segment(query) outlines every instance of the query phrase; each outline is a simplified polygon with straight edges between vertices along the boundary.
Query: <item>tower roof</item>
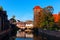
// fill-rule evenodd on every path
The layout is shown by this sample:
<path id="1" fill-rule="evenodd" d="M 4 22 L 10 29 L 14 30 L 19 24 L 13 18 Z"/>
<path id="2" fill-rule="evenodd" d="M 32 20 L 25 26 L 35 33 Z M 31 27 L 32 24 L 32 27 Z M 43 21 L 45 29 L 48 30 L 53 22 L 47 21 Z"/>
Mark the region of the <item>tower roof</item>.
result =
<path id="1" fill-rule="evenodd" d="M 39 6 L 35 6 L 34 9 L 41 9 L 41 7 Z"/>

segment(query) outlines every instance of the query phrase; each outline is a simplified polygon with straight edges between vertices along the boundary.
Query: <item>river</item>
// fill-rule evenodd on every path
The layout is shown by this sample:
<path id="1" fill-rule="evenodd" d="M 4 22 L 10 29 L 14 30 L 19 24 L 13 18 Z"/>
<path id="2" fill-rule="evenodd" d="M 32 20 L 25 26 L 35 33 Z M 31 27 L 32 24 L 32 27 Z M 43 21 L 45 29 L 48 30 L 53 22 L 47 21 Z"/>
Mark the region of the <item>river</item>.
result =
<path id="1" fill-rule="evenodd" d="M 41 36 L 37 36 L 35 34 L 33 38 L 16 38 L 16 40 L 42 40 L 42 37 Z"/>
<path id="2" fill-rule="evenodd" d="M 16 40 L 33 40 L 33 38 L 16 38 Z"/>
<path id="3" fill-rule="evenodd" d="M 20 31 L 18 31 L 16 36 L 17 36 L 16 40 L 33 40 L 33 34 L 31 33 L 27 33 L 23 31 L 18 32 Z"/>
<path id="4" fill-rule="evenodd" d="M 16 33 L 18 34 L 16 40 L 42 40 L 42 37 L 39 35 L 34 34 L 30 33 L 25 33 L 24 31 L 22 32 L 23 31 Z"/>

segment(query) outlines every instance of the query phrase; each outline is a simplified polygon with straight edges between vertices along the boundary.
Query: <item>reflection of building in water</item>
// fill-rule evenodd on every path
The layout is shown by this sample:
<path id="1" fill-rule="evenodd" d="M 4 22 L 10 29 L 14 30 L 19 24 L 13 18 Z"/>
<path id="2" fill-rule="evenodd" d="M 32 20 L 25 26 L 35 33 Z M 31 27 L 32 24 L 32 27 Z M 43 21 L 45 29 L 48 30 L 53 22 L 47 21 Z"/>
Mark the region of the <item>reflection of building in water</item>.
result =
<path id="1" fill-rule="evenodd" d="M 33 38 L 33 34 L 31 33 L 27 33 L 24 31 L 19 31 L 21 30 L 17 31 L 17 35 L 15 36 L 24 38 L 26 37 L 27 38 Z"/>
<path id="2" fill-rule="evenodd" d="M 25 32 L 21 31 L 23 32 L 18 32 L 17 35 L 17 37 L 25 37 Z"/>
<path id="3" fill-rule="evenodd" d="M 33 34 L 30 34 L 26 33 L 26 37 L 29 38 L 33 38 Z"/>

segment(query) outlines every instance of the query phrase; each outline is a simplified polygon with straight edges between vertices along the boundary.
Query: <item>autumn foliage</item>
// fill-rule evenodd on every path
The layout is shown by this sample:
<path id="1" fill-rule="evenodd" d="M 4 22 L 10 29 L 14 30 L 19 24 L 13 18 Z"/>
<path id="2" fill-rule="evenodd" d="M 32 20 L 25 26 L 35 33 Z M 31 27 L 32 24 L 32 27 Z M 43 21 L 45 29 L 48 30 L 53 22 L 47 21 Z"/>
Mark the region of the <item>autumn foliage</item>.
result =
<path id="1" fill-rule="evenodd" d="M 57 14 L 53 14 L 54 9 L 53 8 L 52 6 L 49 6 L 42 8 L 39 6 L 35 6 L 34 9 L 34 27 L 41 28 L 45 28 L 50 29 L 54 28 L 56 26 L 57 27 L 59 24 L 60 27 L 60 12 Z M 56 22 L 58 25 L 57 26 L 56 25 Z"/>

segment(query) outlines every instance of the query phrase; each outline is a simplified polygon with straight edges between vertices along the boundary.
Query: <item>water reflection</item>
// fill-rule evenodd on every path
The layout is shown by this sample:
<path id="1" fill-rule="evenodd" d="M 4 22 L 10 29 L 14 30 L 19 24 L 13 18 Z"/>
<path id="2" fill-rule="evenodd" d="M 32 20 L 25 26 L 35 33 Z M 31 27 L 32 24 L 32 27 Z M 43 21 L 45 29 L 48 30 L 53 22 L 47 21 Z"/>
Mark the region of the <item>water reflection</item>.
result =
<path id="1" fill-rule="evenodd" d="M 31 33 L 33 32 L 27 33 L 24 31 L 20 31 L 16 33 L 18 34 L 17 37 L 19 37 L 15 39 L 18 40 L 46 40 L 46 38 L 43 39 L 41 35 L 34 33 L 35 34 Z"/>
<path id="2" fill-rule="evenodd" d="M 16 38 L 16 40 L 33 40 L 33 38 Z"/>
<path id="3" fill-rule="evenodd" d="M 25 37 L 25 35 L 26 33 L 22 31 L 17 33 L 17 37 Z"/>
<path id="4" fill-rule="evenodd" d="M 33 39 L 36 40 L 42 40 L 42 37 L 37 35 L 34 35 Z"/>
<path id="5" fill-rule="evenodd" d="M 26 33 L 25 31 L 21 31 L 17 33 L 17 37 L 22 38 L 33 38 L 33 34 L 31 33 Z"/>

